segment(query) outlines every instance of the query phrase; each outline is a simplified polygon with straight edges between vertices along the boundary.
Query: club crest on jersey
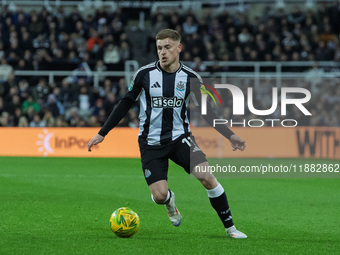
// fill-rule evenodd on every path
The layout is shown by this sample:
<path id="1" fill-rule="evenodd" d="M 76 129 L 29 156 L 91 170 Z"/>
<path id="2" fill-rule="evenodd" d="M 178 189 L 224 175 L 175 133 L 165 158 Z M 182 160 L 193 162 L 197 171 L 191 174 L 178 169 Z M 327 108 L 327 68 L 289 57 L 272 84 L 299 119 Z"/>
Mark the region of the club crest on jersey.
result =
<path id="1" fill-rule="evenodd" d="M 181 80 L 180 82 L 176 84 L 176 90 L 180 91 L 184 91 L 185 89 L 185 85 Z"/>
<path id="2" fill-rule="evenodd" d="M 155 108 L 178 108 L 182 107 L 184 101 L 185 100 L 177 97 L 152 97 L 152 107 Z"/>

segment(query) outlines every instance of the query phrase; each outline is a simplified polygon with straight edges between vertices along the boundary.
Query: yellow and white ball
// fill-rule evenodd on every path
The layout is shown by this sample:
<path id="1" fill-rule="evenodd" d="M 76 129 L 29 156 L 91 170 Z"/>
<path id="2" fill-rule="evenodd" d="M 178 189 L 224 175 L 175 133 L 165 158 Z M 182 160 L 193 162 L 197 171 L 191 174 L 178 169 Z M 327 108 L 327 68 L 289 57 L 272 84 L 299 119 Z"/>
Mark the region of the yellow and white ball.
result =
<path id="1" fill-rule="evenodd" d="M 136 233 L 138 231 L 140 224 L 139 216 L 131 209 L 127 207 L 123 207 L 119 208 L 113 212 L 110 218 L 110 227 L 114 234 L 120 237 L 130 237 Z"/>

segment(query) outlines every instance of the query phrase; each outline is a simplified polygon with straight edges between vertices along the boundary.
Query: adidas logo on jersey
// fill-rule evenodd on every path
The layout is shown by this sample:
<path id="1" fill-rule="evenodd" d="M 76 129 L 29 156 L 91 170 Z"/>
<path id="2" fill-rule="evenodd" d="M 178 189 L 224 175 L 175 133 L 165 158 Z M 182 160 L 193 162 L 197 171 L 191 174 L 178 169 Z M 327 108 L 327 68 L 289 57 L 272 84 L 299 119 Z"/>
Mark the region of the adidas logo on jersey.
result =
<path id="1" fill-rule="evenodd" d="M 160 84 L 157 82 L 156 82 L 150 87 L 153 88 L 161 88 Z"/>

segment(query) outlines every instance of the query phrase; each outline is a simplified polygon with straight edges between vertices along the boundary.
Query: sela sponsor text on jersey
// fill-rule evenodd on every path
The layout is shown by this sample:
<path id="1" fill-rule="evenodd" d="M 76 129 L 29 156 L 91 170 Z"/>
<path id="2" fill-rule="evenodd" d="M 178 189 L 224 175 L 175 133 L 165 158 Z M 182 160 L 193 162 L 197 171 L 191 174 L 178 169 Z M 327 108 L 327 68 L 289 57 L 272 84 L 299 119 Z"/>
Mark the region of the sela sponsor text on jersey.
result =
<path id="1" fill-rule="evenodd" d="M 163 97 L 159 96 L 161 97 L 152 97 L 152 107 L 155 108 L 178 108 L 182 107 L 183 103 L 184 103 L 184 99 L 175 97 Z"/>

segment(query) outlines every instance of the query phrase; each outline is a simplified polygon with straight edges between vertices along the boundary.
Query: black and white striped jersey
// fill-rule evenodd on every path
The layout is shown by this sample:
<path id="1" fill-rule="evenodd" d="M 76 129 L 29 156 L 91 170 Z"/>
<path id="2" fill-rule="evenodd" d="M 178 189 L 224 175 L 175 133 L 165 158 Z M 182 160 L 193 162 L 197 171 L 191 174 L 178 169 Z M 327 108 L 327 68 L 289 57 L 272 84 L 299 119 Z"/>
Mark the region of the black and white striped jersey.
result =
<path id="1" fill-rule="evenodd" d="M 140 103 L 140 112 L 139 117 L 140 121 L 139 128 L 139 138 L 144 139 L 148 145 L 160 145 L 174 140 L 183 134 L 190 132 L 189 123 L 188 111 L 187 107 L 189 99 L 190 89 L 190 78 L 196 78 L 201 81 L 200 76 L 195 72 L 189 68 L 181 64 L 179 69 L 174 73 L 167 73 L 160 68 L 159 61 L 157 61 L 141 68 L 136 72 L 132 80 L 129 89 L 129 93 L 132 99 L 136 99 L 139 95 Z"/>
<path id="2" fill-rule="evenodd" d="M 189 96 L 192 92 L 196 98 L 200 96 L 200 88 L 203 83 L 201 77 L 191 69 L 181 64 L 179 69 L 174 73 L 167 73 L 160 68 L 159 61 L 158 61 L 142 67 L 134 74 L 128 91 L 113 110 L 101 129 L 98 134 L 106 136 L 110 130 L 114 128 L 127 113 L 136 100 L 140 98 L 140 112 L 139 117 L 140 121 L 139 128 L 139 139 L 143 144 L 154 145 L 162 145 L 172 141 L 182 135 L 190 132 L 189 121 L 189 109 L 187 108 L 189 101 Z M 233 133 L 227 126 L 220 125 L 214 128 L 224 136 L 229 139 Z M 213 119 L 219 118 L 207 104 L 210 114 L 202 116 L 209 124 L 213 126 Z M 198 100 L 197 105 L 201 104 Z"/>

